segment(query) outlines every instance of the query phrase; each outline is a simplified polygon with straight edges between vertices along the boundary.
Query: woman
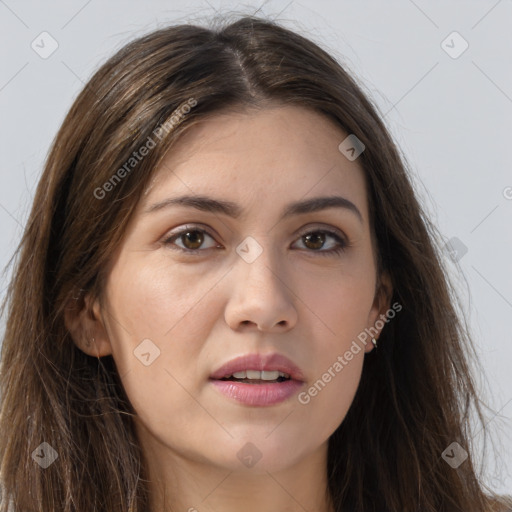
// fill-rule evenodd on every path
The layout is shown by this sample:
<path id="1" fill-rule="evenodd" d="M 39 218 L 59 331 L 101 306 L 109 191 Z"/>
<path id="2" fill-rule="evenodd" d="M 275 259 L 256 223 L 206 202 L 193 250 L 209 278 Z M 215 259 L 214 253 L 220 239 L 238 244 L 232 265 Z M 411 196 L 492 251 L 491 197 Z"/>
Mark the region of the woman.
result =
<path id="1" fill-rule="evenodd" d="M 498 498 L 486 496 L 473 467 L 468 413 L 482 417 L 468 362 L 469 336 L 456 314 L 433 227 L 419 205 L 397 149 L 373 107 L 347 72 L 316 44 L 273 23 L 249 16 L 216 31 L 187 25 L 164 28 L 128 44 L 99 69 L 76 100 L 59 131 L 38 186 L 10 289 L 1 365 L 0 470 L 3 494 L 0 510 L 83 511 L 239 510 L 394 511 L 500 511 Z"/>

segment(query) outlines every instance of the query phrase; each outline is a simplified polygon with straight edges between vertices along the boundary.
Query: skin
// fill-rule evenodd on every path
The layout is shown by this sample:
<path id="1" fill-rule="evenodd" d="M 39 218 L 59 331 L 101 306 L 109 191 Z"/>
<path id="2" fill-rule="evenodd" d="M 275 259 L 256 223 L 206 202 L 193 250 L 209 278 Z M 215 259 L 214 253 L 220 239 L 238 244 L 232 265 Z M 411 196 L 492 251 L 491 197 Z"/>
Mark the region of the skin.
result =
<path id="1" fill-rule="evenodd" d="M 66 322 L 80 348 L 92 356 L 113 355 L 128 397 L 137 413 L 136 428 L 150 472 L 153 510 L 206 511 L 333 511 L 326 495 L 327 440 L 344 419 L 359 384 L 364 357 L 374 347 L 369 342 L 308 404 L 300 404 L 296 395 L 276 405 L 265 407 L 246 406 L 224 396 L 207 380 L 213 371 L 232 358 L 248 353 L 282 352 L 301 368 L 307 381 L 302 390 L 306 390 L 342 356 L 365 328 L 370 328 L 387 311 L 392 291 L 388 275 L 382 276 L 382 287 L 376 292 L 376 260 L 371 238 L 364 174 L 357 160 L 349 161 L 337 148 L 347 134 L 328 119 L 303 107 L 283 106 L 218 115 L 191 128 L 163 161 L 147 194 L 143 196 L 110 267 L 102 299 L 87 296 L 84 311 Z M 239 219 L 178 205 L 144 215 L 146 207 L 170 197 L 193 193 L 236 202 L 245 210 Z M 282 209 L 292 201 L 339 194 L 354 203 L 362 214 L 362 222 L 349 209 L 331 208 L 279 220 Z M 340 255 L 326 252 L 339 244 L 330 234 L 323 242 L 313 239 L 309 244 L 303 235 L 327 228 L 336 230 L 351 243 Z M 146 367 L 132 352 L 146 338 L 159 348 L 160 356 Z M 262 247 L 262 253 L 250 264 L 234 250 L 249 235 Z M 166 245 L 165 240 L 191 223 L 207 231 L 201 243 L 179 235 Z M 250 441 L 262 456 L 253 467 L 245 467 L 236 455 Z M 199 255 L 187 254 L 171 247 L 192 248 L 199 246 Z M 88 346 L 83 340 L 83 331 L 95 339 Z"/>

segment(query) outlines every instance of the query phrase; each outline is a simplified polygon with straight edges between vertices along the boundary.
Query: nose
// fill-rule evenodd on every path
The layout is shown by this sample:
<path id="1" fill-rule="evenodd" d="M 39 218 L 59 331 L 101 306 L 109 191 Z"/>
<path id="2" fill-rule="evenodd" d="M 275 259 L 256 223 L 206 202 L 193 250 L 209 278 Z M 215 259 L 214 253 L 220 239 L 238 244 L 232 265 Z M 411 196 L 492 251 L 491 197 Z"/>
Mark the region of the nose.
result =
<path id="1" fill-rule="evenodd" d="M 234 270 L 230 273 L 232 284 L 232 292 L 225 311 L 225 320 L 232 329 L 237 331 L 254 329 L 270 332 L 283 332 L 293 328 L 297 321 L 297 312 L 294 303 L 298 299 L 289 278 L 285 274 L 283 267 L 277 262 L 275 256 L 270 248 L 266 247 L 256 259 L 250 263 L 241 258 L 236 261 Z"/>

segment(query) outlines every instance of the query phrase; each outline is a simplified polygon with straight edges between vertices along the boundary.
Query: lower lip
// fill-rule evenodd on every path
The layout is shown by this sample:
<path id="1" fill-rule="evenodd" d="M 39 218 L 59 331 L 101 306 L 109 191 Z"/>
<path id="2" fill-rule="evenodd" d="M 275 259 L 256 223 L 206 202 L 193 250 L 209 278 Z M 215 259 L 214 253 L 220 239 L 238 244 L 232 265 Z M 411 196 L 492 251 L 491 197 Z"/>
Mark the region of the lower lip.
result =
<path id="1" fill-rule="evenodd" d="M 289 380 L 280 382 L 265 384 L 251 384 L 234 381 L 216 380 L 211 379 L 211 382 L 221 393 L 243 404 L 254 406 L 270 406 L 284 401 L 292 396 L 302 387 L 304 383 L 296 380 Z"/>

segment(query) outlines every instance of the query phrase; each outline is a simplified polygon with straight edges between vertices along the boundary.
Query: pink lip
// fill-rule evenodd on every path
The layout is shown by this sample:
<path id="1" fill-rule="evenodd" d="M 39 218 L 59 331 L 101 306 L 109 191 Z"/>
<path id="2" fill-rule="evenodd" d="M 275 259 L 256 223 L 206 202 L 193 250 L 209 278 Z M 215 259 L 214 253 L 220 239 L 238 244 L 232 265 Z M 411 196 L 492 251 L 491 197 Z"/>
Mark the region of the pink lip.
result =
<path id="1" fill-rule="evenodd" d="M 263 355 L 259 354 L 250 354 L 233 359 L 216 370 L 210 377 L 211 382 L 220 392 L 237 401 L 251 406 L 268 406 L 279 403 L 291 397 L 304 385 L 305 379 L 302 372 L 289 358 L 276 353 Z M 291 375 L 289 380 L 281 382 L 261 384 L 230 381 L 221 379 L 241 370 L 278 371 Z"/>
<path id="2" fill-rule="evenodd" d="M 291 379 L 280 383 L 257 384 L 245 383 L 232 381 L 212 380 L 212 384 L 221 392 L 230 398 L 247 405 L 256 406 L 270 406 L 281 402 L 289 398 L 297 392 L 305 383 Z"/>

